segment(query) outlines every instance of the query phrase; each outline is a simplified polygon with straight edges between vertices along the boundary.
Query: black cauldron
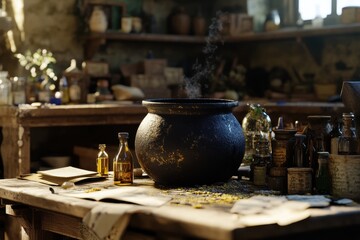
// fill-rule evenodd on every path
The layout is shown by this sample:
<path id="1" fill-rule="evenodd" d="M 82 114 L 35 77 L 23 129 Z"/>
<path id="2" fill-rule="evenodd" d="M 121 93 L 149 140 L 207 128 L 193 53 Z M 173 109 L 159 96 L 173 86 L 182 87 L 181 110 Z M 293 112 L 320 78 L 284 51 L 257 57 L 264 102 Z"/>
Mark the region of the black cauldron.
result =
<path id="1" fill-rule="evenodd" d="M 198 99 L 148 99 L 141 102 L 148 109 L 148 113 L 140 124 L 135 137 L 135 150 L 139 163 L 144 170 L 156 183 L 167 186 L 186 186 L 228 181 L 236 172 L 241 163 L 244 153 L 245 141 L 241 125 L 232 113 L 232 109 L 238 105 L 237 101 L 217 99 L 196 98 Z"/>

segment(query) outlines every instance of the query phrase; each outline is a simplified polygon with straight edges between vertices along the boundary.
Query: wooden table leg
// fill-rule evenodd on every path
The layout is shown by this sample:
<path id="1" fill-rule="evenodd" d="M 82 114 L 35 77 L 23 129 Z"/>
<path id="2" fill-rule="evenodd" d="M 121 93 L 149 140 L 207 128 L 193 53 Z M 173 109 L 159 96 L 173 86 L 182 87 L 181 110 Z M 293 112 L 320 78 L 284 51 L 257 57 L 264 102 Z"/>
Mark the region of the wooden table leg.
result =
<path id="1" fill-rule="evenodd" d="M 41 215 L 35 210 L 24 205 L 6 205 L 6 209 L 7 219 L 6 223 L 7 225 L 5 230 L 5 234 L 9 240 L 24 239 L 35 240 L 50 239 L 49 236 L 51 234 L 43 230 Z M 25 234 L 26 236 L 22 236 Z M 22 232 L 21 227 L 23 230 Z"/>
<path id="2" fill-rule="evenodd" d="M 17 126 L 4 126 L 2 129 L 3 140 L 1 146 L 1 154 L 3 162 L 4 172 L 4 178 L 11 178 L 16 177 L 22 174 L 30 173 L 30 128 L 25 128 L 20 125 Z"/>

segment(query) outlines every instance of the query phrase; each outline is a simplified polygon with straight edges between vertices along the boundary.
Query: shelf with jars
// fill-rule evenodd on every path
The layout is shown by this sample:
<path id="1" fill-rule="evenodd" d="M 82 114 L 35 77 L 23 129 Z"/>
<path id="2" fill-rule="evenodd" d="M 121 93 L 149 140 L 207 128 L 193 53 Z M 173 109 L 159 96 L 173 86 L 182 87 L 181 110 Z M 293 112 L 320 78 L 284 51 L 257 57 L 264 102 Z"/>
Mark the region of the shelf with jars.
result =
<path id="1" fill-rule="evenodd" d="M 235 36 L 222 36 L 223 42 L 232 44 L 237 43 L 248 43 L 266 41 L 273 41 L 294 40 L 305 47 L 307 51 L 311 52 L 317 62 L 319 63 L 322 49 L 323 41 L 324 37 L 360 34 L 360 23 L 354 23 L 352 24 L 342 24 L 329 26 L 325 26 L 317 28 L 306 28 L 306 29 L 291 27 L 293 28 L 282 28 L 275 31 L 267 32 L 245 32 Z M 107 30 L 103 32 L 90 32 L 85 37 L 86 41 L 85 58 L 91 59 L 101 44 L 105 44 L 108 41 L 116 41 L 166 43 L 176 43 L 201 44 L 206 42 L 206 36 L 187 35 L 165 34 L 143 33 L 126 33 L 116 30 Z"/>

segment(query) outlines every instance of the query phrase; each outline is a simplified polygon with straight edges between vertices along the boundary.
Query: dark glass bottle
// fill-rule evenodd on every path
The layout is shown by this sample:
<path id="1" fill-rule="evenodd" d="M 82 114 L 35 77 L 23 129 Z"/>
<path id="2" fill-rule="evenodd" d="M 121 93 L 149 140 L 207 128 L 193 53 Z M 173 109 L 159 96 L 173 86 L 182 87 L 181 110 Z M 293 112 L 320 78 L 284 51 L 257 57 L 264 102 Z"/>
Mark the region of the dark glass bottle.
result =
<path id="1" fill-rule="evenodd" d="M 119 142 L 119 150 L 113 161 L 114 180 L 114 184 L 117 185 L 129 185 L 133 184 L 134 175 L 133 174 L 133 157 L 131 151 L 129 150 L 128 143 L 128 138 L 129 134 L 126 132 L 120 132 L 119 134 L 118 132 Z"/>
<path id="2" fill-rule="evenodd" d="M 315 184 L 316 192 L 320 194 L 330 194 L 331 190 L 331 179 L 329 171 L 329 153 L 327 152 L 318 152 L 318 167 L 319 165 L 317 172 L 316 171 Z"/>
<path id="3" fill-rule="evenodd" d="M 357 154 L 357 141 L 356 134 L 353 128 L 354 123 L 354 117 L 353 113 L 343 113 L 343 120 L 342 133 L 340 137 L 339 136 L 338 150 L 338 154 L 341 155 L 352 155 Z"/>
<path id="4" fill-rule="evenodd" d="M 307 150 L 304 140 L 305 142 L 306 135 L 302 134 L 295 134 L 295 141 L 293 153 L 293 159 L 291 167 L 306 167 L 307 158 L 306 157 L 306 150 Z"/>

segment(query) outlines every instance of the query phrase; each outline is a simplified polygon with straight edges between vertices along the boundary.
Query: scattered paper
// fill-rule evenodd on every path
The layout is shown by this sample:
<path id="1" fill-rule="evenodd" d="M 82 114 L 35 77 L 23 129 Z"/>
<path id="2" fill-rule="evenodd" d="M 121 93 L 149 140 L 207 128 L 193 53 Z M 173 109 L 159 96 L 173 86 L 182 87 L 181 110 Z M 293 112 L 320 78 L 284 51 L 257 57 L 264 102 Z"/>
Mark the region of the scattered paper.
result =
<path id="1" fill-rule="evenodd" d="M 232 208 L 230 212 L 236 213 L 240 215 L 240 220 L 244 225 L 249 226 L 255 226 L 267 224 L 277 224 L 282 226 L 294 223 L 310 217 L 310 212 L 306 210 L 311 206 L 308 202 L 293 201 L 289 201 L 286 197 L 282 196 L 254 196 L 248 199 L 242 199 L 236 202 Z"/>
<path id="2" fill-rule="evenodd" d="M 125 186 L 121 187 L 117 187 L 110 189 L 103 189 L 99 191 L 89 192 L 78 191 L 64 192 L 59 194 L 73 197 L 93 200 L 98 201 L 119 202 L 124 202 L 136 204 L 140 205 L 158 207 L 163 205 L 172 199 L 170 197 L 164 196 L 157 194 L 156 196 L 144 188 L 139 187 Z"/>
<path id="3" fill-rule="evenodd" d="M 308 203 L 310 206 L 311 207 L 327 207 L 330 205 L 331 199 L 328 198 L 323 195 L 287 195 L 287 199 L 293 201 Z"/>

